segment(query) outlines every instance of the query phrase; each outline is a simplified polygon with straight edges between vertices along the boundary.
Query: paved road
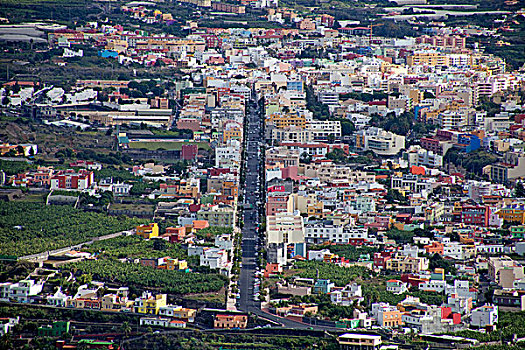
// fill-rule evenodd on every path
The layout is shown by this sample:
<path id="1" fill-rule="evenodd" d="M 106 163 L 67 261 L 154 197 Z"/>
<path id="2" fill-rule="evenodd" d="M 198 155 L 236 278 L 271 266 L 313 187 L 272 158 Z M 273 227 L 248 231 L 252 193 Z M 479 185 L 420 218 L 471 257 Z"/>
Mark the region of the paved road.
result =
<path id="1" fill-rule="evenodd" d="M 252 313 L 259 316 L 276 322 L 287 328 L 304 329 L 310 328 L 328 330 L 332 328 L 328 327 L 314 326 L 275 316 L 261 310 L 261 302 L 254 300 L 254 289 L 255 275 L 257 264 L 257 243 L 264 244 L 259 239 L 257 230 L 259 210 L 263 210 L 265 201 L 260 190 L 260 184 L 263 179 L 260 179 L 260 171 L 264 161 L 264 156 L 261 150 L 261 146 L 264 141 L 263 128 L 262 129 L 263 118 L 260 114 L 259 108 L 255 100 L 251 99 L 247 110 L 246 121 L 247 125 L 245 139 L 246 137 L 246 149 L 244 166 L 245 174 L 245 203 L 251 204 L 253 209 L 244 209 L 244 225 L 242 231 L 243 236 L 242 241 L 242 265 L 239 283 L 240 296 L 238 308 L 243 311 Z"/>
<path id="2" fill-rule="evenodd" d="M 239 286 L 240 293 L 239 308 L 245 311 L 260 310 L 260 302 L 254 299 L 254 284 L 256 264 L 256 254 L 258 239 L 257 227 L 258 219 L 257 208 L 262 202 L 258 184 L 261 164 L 260 149 L 259 141 L 263 141 L 261 124 L 262 120 L 258 112 L 258 106 L 253 98 L 249 104 L 246 117 L 247 126 L 246 131 L 245 160 L 244 164 L 245 178 L 245 202 L 251 205 L 253 209 L 248 209 L 244 210 L 244 224 L 242 232 L 243 236 L 242 241 L 242 265 Z"/>

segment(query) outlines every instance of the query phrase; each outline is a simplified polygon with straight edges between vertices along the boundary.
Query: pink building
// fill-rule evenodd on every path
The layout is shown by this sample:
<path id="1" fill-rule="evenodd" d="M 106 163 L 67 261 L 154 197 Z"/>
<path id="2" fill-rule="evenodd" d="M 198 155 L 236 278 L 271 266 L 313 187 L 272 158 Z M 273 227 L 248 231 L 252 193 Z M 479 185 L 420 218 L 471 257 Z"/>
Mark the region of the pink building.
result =
<path id="1" fill-rule="evenodd" d="M 274 215 L 279 212 L 285 212 L 287 211 L 287 207 L 288 195 L 283 194 L 278 192 L 271 192 L 273 193 L 269 193 L 267 202 L 266 211 L 266 215 Z"/>

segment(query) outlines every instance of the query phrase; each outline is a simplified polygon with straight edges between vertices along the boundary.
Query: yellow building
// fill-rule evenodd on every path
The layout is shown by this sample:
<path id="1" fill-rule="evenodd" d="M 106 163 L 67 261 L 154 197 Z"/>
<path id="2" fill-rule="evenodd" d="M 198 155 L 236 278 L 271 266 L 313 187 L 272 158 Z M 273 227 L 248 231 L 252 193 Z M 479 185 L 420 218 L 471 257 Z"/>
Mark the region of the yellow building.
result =
<path id="1" fill-rule="evenodd" d="M 435 66 L 444 66 L 448 65 L 448 61 L 447 56 L 437 52 L 421 52 L 419 53 L 415 53 L 414 55 L 407 57 L 407 64 L 410 66 L 418 65 Z"/>
<path id="2" fill-rule="evenodd" d="M 306 126 L 306 117 L 295 114 L 285 114 L 275 113 L 268 116 L 266 122 L 268 124 L 272 124 L 276 126 L 274 127 L 281 128 L 285 128 L 291 126 L 295 126 L 303 128 L 307 127 Z"/>
<path id="3" fill-rule="evenodd" d="M 145 239 L 149 239 L 160 236 L 159 235 L 159 228 L 157 223 L 150 223 L 152 224 L 145 225 L 141 225 L 136 227 L 136 234 L 140 236 Z"/>
<path id="4" fill-rule="evenodd" d="M 223 129 L 223 142 L 226 143 L 230 140 L 233 139 L 239 140 L 242 139 L 243 130 L 241 124 L 236 122 L 228 122 Z"/>
<path id="5" fill-rule="evenodd" d="M 507 222 L 509 222 L 521 224 L 525 224 L 525 209 L 500 209 L 496 214 L 502 219 Z"/>
<path id="6" fill-rule="evenodd" d="M 318 201 L 317 203 L 310 205 L 307 206 L 307 213 L 308 217 L 310 217 L 323 218 L 324 214 L 324 204 L 322 201 Z"/>
<path id="7" fill-rule="evenodd" d="M 160 307 L 167 306 L 167 294 L 159 294 L 155 296 L 148 292 L 144 292 L 142 297 L 136 299 L 134 305 L 134 312 L 144 314 L 149 314 L 158 315 Z"/>
<path id="8" fill-rule="evenodd" d="M 428 269 L 429 263 L 428 259 L 424 257 L 397 256 L 386 261 L 385 269 L 388 270 L 403 273 L 418 273 L 424 271 Z"/>
<path id="9" fill-rule="evenodd" d="M 181 260 L 170 258 L 166 260 L 166 269 L 169 270 L 185 270 L 188 268 L 188 264 L 186 260 Z"/>

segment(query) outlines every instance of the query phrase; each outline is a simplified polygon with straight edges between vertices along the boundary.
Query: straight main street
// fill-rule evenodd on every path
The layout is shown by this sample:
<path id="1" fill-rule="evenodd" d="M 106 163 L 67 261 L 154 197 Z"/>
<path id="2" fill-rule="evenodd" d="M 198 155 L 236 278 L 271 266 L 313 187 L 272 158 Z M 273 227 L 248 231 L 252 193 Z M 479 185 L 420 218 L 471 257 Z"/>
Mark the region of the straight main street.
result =
<path id="1" fill-rule="evenodd" d="M 238 285 L 240 293 L 238 309 L 277 322 L 288 328 L 304 329 L 313 328 L 309 325 L 272 315 L 261 310 L 261 304 L 255 290 L 255 278 L 258 256 L 258 247 L 264 243 L 258 236 L 259 216 L 263 211 L 265 201 L 260 184 L 265 180 L 260 178 L 261 168 L 264 163 L 264 155 L 261 147 L 264 141 L 263 128 L 263 120 L 256 99 L 252 97 L 249 103 L 245 119 L 246 126 L 245 145 L 246 149 L 244 163 L 245 182 L 244 203 L 251 208 L 243 211 L 243 217 L 244 225 L 242 231 L 242 266 Z M 314 328 L 327 329 L 324 327 L 312 326 Z M 262 283 L 258 288 L 262 290 Z"/>
<path id="2" fill-rule="evenodd" d="M 260 143 L 263 139 L 261 125 L 262 121 L 260 117 L 256 100 L 251 98 L 246 115 L 245 155 L 244 164 L 245 182 L 244 195 L 246 206 L 243 218 L 244 224 L 242 232 L 242 265 L 239 283 L 240 297 L 239 304 L 239 308 L 246 311 L 260 310 L 260 302 L 255 296 L 254 288 L 257 263 L 257 246 L 259 241 L 258 232 L 258 208 L 262 203 L 260 189 L 260 178 L 261 156 Z"/>

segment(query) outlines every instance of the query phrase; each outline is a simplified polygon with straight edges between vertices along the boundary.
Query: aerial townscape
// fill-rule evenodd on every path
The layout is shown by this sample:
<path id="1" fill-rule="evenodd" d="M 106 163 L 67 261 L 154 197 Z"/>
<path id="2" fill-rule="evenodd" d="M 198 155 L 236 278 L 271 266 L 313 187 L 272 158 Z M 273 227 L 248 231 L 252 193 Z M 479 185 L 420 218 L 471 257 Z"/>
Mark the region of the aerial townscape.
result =
<path id="1" fill-rule="evenodd" d="M 436 349 L 525 350 L 525 2 L 514 0 L 0 0 L 0 349 L 50 350 L 229 349 L 427 350 Z"/>

